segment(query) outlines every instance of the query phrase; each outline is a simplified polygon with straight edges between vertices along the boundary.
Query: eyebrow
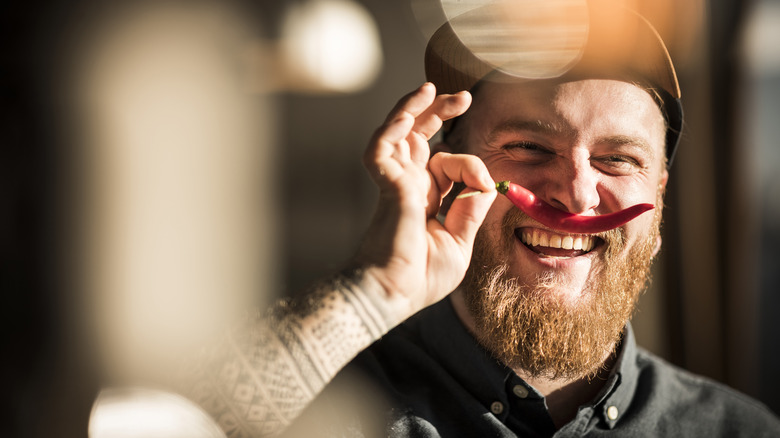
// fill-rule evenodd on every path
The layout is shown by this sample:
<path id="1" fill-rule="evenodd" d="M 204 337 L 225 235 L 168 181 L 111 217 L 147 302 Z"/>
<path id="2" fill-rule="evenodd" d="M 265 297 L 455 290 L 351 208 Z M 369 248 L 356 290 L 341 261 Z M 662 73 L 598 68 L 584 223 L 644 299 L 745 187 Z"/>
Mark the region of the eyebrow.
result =
<path id="1" fill-rule="evenodd" d="M 494 143 L 503 134 L 518 132 L 522 131 L 531 132 L 547 135 L 561 135 L 569 132 L 570 130 L 564 129 L 557 125 L 539 120 L 532 121 L 524 120 L 509 120 L 499 124 L 490 131 L 486 139 L 488 143 Z"/>
<path id="2" fill-rule="evenodd" d="M 599 138 L 596 143 L 608 144 L 613 147 L 629 146 L 633 146 L 637 147 L 650 157 L 655 157 L 654 149 L 651 146 L 646 140 L 640 137 L 621 135 L 616 135 Z"/>

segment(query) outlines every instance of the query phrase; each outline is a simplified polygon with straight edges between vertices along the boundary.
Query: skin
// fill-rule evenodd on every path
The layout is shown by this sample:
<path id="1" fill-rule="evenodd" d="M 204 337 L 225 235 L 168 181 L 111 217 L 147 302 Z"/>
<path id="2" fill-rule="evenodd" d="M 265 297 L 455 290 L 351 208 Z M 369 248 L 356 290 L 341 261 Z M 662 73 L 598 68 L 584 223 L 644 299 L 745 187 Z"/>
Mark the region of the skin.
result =
<path id="1" fill-rule="evenodd" d="M 528 188 L 545 201 L 567 212 L 589 215 L 610 213 L 638 203 L 656 203 L 658 191 L 665 186 L 669 175 L 664 164 L 664 123 L 659 109 L 647 92 L 629 83 L 605 80 L 585 80 L 565 83 L 537 82 L 530 84 L 485 83 L 480 88 L 469 111 L 458 121 L 463 151 L 481 158 L 495 181 L 509 180 Z M 588 253 L 552 248 L 537 248 L 534 252 L 516 238 L 508 271 L 522 283 L 533 283 L 539 274 L 549 271 L 565 274 L 563 285 L 552 292 L 555 298 L 575 307 L 589 298 L 583 291 L 591 271 L 599 267 L 596 255 L 605 250 L 603 242 Z M 554 380 L 530 377 L 520 368 L 517 373 L 546 396 L 551 415 L 559 426 L 573 418 L 579 405 L 588 401 L 600 390 L 603 379 Z M 483 225 L 491 242 L 500 242 L 501 221 L 512 205 L 506 198 L 498 197 L 488 212 Z M 630 248 L 642 240 L 652 223 L 652 214 L 644 214 L 624 225 L 626 244 L 621 256 L 625 256 Z M 477 331 L 460 293 L 453 295 L 453 302 L 459 316 L 470 330 Z M 530 219 L 517 228 L 547 229 Z M 611 355 L 604 358 L 606 371 L 611 367 Z M 440 145 L 439 150 L 448 150 L 448 145 Z"/>

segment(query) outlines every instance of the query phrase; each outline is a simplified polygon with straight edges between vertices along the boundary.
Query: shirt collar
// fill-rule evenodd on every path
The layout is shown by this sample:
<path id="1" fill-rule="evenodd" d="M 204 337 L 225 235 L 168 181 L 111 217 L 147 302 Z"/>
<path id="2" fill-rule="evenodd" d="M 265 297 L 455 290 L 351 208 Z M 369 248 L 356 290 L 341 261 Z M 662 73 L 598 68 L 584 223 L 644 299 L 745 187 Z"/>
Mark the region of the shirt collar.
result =
<path id="1" fill-rule="evenodd" d="M 421 333 L 423 342 L 430 355 L 435 357 L 441 365 L 466 389 L 485 406 L 489 406 L 500 397 L 505 397 L 504 382 L 511 371 L 478 344 L 457 316 L 449 298 L 444 300 L 436 305 L 429 308 L 426 317 L 421 319 Z"/>
<path id="2" fill-rule="evenodd" d="M 610 429 L 615 427 L 629 407 L 633 399 L 638 384 L 639 370 L 637 362 L 637 347 L 631 323 L 627 323 L 619 348 L 617 362 L 604 388 L 594 400 L 593 405 Z"/>
<path id="3" fill-rule="evenodd" d="M 506 387 L 505 382 L 516 374 L 479 345 L 457 316 L 448 298 L 427 309 L 425 317 L 420 319 L 422 339 L 429 353 L 485 407 L 496 401 L 507 403 Z M 632 327 L 628 322 L 619 346 L 616 364 L 603 388 L 589 405 L 601 416 L 609 428 L 613 428 L 628 409 L 636 389 L 639 370 L 636 359 L 637 349 Z"/>

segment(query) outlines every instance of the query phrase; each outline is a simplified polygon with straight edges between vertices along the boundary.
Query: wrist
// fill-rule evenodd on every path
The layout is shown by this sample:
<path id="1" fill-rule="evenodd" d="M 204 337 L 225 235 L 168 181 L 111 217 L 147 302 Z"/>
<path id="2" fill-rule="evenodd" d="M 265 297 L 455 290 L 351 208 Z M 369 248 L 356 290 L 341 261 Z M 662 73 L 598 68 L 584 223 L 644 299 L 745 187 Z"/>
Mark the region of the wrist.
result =
<path id="1" fill-rule="evenodd" d="M 364 307 L 373 314 L 374 318 L 381 320 L 386 332 L 398 325 L 414 313 L 413 307 L 409 298 L 404 294 L 391 290 L 381 279 L 380 269 L 375 267 L 363 267 L 361 268 L 351 268 L 341 273 L 340 278 L 345 287 L 349 287 L 363 303 Z"/>

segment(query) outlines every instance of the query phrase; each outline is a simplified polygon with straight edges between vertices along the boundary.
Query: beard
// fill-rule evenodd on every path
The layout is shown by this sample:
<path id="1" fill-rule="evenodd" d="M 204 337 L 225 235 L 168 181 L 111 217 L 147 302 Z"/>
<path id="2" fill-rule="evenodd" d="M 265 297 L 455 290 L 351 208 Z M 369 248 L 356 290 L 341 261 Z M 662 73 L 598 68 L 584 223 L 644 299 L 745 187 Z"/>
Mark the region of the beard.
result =
<path id="1" fill-rule="evenodd" d="M 497 244 L 489 241 L 483 228 L 478 233 L 470 266 L 465 277 L 463 291 L 468 309 L 475 321 L 478 342 L 509 368 L 524 370 L 530 377 L 543 377 L 553 379 L 569 379 L 595 376 L 616 347 L 626 323 L 630 319 L 639 297 L 650 279 L 650 269 L 660 227 L 662 205 L 659 201 L 654 212 L 653 224 L 647 235 L 622 255 L 626 239 L 622 227 L 597 235 L 604 240 L 606 250 L 599 255 L 590 272 L 584 289 L 573 303 L 568 299 L 563 299 L 558 291 L 565 286 L 566 277 L 563 273 L 547 272 L 528 285 L 507 274 L 511 250 L 515 244 L 514 227 L 524 221 L 525 214 L 513 207 L 503 219 L 501 232 L 502 241 Z"/>

